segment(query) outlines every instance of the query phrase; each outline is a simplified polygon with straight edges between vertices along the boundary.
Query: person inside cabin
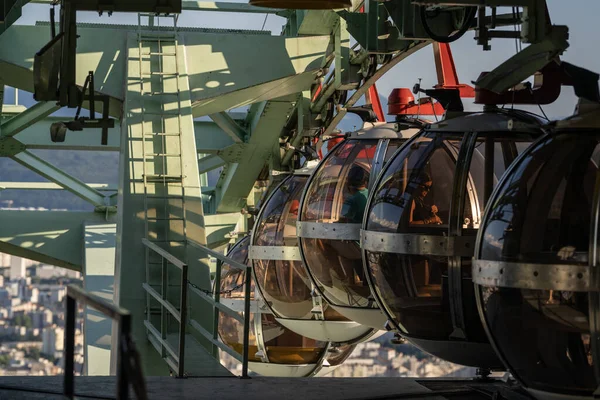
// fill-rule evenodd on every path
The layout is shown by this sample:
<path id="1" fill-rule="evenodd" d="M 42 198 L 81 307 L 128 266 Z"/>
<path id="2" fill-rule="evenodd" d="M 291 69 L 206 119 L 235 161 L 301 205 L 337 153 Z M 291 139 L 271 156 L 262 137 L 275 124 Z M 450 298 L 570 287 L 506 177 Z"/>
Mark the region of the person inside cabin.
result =
<path id="1" fill-rule="evenodd" d="M 433 184 L 431 176 L 427 172 L 423 172 L 418 179 L 418 184 L 414 194 L 411 206 L 409 222 L 412 225 L 431 225 L 435 224 L 440 225 L 442 221 L 437 214 L 438 210 L 437 206 L 428 204 L 426 198 L 431 190 Z"/>
<path id="2" fill-rule="evenodd" d="M 369 172 L 368 168 L 360 164 L 354 164 L 349 171 L 346 183 L 349 195 L 344 201 L 342 209 L 342 221 L 350 223 L 362 223 L 363 217 L 366 207 L 368 196 L 368 190 Z"/>

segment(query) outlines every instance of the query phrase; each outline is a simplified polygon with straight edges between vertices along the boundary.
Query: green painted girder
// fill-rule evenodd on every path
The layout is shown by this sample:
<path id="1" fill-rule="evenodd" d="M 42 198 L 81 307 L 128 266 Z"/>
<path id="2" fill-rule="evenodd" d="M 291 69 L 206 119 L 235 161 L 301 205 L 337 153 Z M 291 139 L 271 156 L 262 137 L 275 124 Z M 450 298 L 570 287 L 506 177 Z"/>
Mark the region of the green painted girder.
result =
<path id="1" fill-rule="evenodd" d="M 203 174 L 210 171 L 218 168 L 228 163 L 216 154 L 211 154 L 203 157 L 198 160 L 199 174 Z"/>
<path id="2" fill-rule="evenodd" d="M 273 148 L 279 146 L 277 139 L 295 105 L 297 96 L 290 96 L 273 101 L 259 103 L 252 106 L 249 128 L 251 134 L 246 149 L 242 152 L 239 161 L 229 164 L 222 174 L 217 185 L 217 212 L 238 212 L 245 206 L 247 197 L 260 173 L 273 152 Z"/>
<path id="3" fill-rule="evenodd" d="M 221 150 L 231 145 L 235 144 L 234 140 L 228 135 L 212 121 L 194 121 L 194 125 L 197 151 L 198 153 L 207 154 L 216 154 Z"/>
<path id="4" fill-rule="evenodd" d="M 118 29 L 92 28 L 80 28 L 78 32 L 81 36 L 78 41 L 77 52 L 77 66 L 76 82 L 82 86 L 89 71 L 94 70 L 97 93 L 107 94 L 111 97 L 110 108 L 111 116 L 119 118 L 121 111 L 121 103 L 124 86 L 124 53 L 127 30 Z M 33 57 L 49 40 L 49 26 L 21 26 L 13 25 L 0 36 L 0 76 L 6 77 L 5 84 L 29 92 L 33 92 Z M 98 40 L 99 37 L 110 37 L 112 40 Z"/>
<path id="5" fill-rule="evenodd" d="M 61 108 L 52 102 L 39 102 L 21 113 L 7 120 L 2 122 L 0 129 L 0 137 L 12 137 L 45 118 Z"/>
<path id="6" fill-rule="evenodd" d="M 0 190 L 64 190 L 64 187 L 52 182 L 0 182 Z M 94 183 L 86 183 L 87 186 L 98 191 L 103 192 L 103 191 L 114 192 L 118 191 L 118 188 L 114 185 Z"/>
<path id="7" fill-rule="evenodd" d="M 50 127 L 52 123 L 66 120 L 69 118 L 50 116 L 42 119 L 36 123 L 23 128 L 15 137 L 29 149 L 70 150 L 120 151 L 120 121 L 115 121 L 115 127 L 108 130 L 108 145 L 100 145 L 101 129 L 87 129 L 82 132 L 68 132 L 65 141 L 61 143 L 55 143 L 50 140 Z M 198 153 L 215 154 L 236 142 L 212 121 L 194 121 L 195 134 Z M 238 123 L 243 121 L 240 115 L 233 113 Z M 6 122 L 4 118 L 3 126 Z"/>
<path id="8" fill-rule="evenodd" d="M 339 16 L 332 10 L 299 10 L 297 13 L 297 31 L 298 35 L 331 35 L 339 20 Z"/>
<path id="9" fill-rule="evenodd" d="M 207 240 L 207 247 L 214 248 L 227 244 L 230 240 L 229 234 L 234 231 L 243 216 L 239 213 L 233 213 L 210 215 L 204 215 Z"/>
<path id="10" fill-rule="evenodd" d="M 83 231 L 84 236 L 82 240 L 84 248 L 82 267 L 83 281 L 85 290 L 108 301 L 113 303 L 116 236 L 116 223 L 103 221 L 85 221 Z M 111 374 L 111 348 L 113 348 L 112 328 L 113 322 L 111 318 L 87 306 L 85 310 L 84 335 L 84 357 L 86 361 L 84 367 L 86 376 L 100 375 L 106 376 Z"/>
<path id="11" fill-rule="evenodd" d="M 216 33 L 182 28 L 180 32 L 180 42 L 186 44 L 186 52 L 189 69 L 188 73 L 192 92 L 193 113 L 195 117 L 212 114 L 257 102 L 289 95 L 309 88 L 321 71 L 330 40 L 330 36 L 318 36 L 294 38 L 253 34 Z M 82 86 L 89 71 L 95 71 L 96 92 L 110 96 L 110 115 L 119 119 L 124 95 L 126 41 L 128 34 L 136 31 L 131 27 L 84 24 L 78 27 L 77 67 L 76 82 Z M 11 26 L 0 38 L 0 76 L 5 77 L 5 84 L 20 89 L 33 92 L 33 55 L 47 43 L 49 35 L 49 26 Z M 110 37 L 112 40 L 98 40 L 99 37 Z"/>
<path id="12" fill-rule="evenodd" d="M 14 24 L 22 15 L 22 10 L 23 6 L 27 4 L 30 0 L 16 0 L 12 6 L 9 10 L 5 10 L 5 14 L 3 17 L 3 22 L 0 26 L 0 34 Z M 6 6 L 7 1 L 4 5 Z"/>
<path id="13" fill-rule="evenodd" d="M 244 142 L 248 132 L 237 123 L 225 112 L 220 112 L 218 113 L 208 115 L 233 141 L 237 143 Z"/>
<path id="14" fill-rule="evenodd" d="M 105 214 L 81 212 L 0 210 L 0 252 L 15 255 L 36 261 L 77 271 L 82 271 L 83 253 L 84 223 L 88 221 L 105 222 Z"/>
<path id="15" fill-rule="evenodd" d="M 110 205 L 108 198 L 103 194 L 95 189 L 88 186 L 86 184 L 75 178 L 37 156 L 26 150 L 15 155 L 11 158 L 31 170 L 37 173 L 47 179 L 61 186 L 65 189 L 97 207 L 104 207 Z"/>
<path id="16" fill-rule="evenodd" d="M 243 3 L 221 2 L 191 1 L 184 0 L 182 3 L 182 11 L 209 11 L 224 12 L 247 13 L 274 14 L 282 15 L 282 16 L 286 15 L 290 12 L 289 10 L 272 8 L 256 7 Z M 50 5 L 53 0 L 31 0 L 30 3 L 45 4 Z M 23 2 L 28 2 L 25 0 L 19 0 Z"/>
<path id="17" fill-rule="evenodd" d="M 319 36 L 292 38 L 278 36 L 229 35 L 186 35 L 185 39 L 194 112 L 194 116 L 210 115 L 218 112 L 289 95 L 308 89 L 321 74 L 330 40 L 330 36 Z"/>
<path id="18" fill-rule="evenodd" d="M 57 122 L 66 121 L 70 118 L 60 117 L 47 117 L 33 125 L 24 129 L 14 137 L 24 144 L 27 149 L 60 150 L 77 150 L 100 151 L 114 151 L 116 152 L 120 150 L 120 127 L 118 119 L 115 122 L 115 127 L 108 130 L 108 141 L 106 146 L 101 144 L 101 129 L 86 129 L 80 132 L 67 131 L 65 142 L 56 143 L 51 141 L 50 134 L 50 127 L 52 123 Z"/>

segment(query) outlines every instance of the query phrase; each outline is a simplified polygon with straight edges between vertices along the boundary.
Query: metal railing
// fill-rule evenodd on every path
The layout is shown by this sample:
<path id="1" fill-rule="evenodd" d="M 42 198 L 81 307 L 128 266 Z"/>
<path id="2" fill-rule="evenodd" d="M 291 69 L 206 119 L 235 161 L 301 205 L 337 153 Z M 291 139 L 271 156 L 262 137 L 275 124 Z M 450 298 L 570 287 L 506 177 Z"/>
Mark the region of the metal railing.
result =
<path id="1" fill-rule="evenodd" d="M 207 247 L 188 240 L 187 245 L 195 248 L 206 254 L 214 257 L 218 260 L 215 281 L 213 286 L 215 290 L 203 290 L 188 280 L 188 265 L 174 256 L 158 245 L 142 238 L 142 244 L 163 258 L 162 267 L 162 274 L 163 278 L 160 294 L 147 283 L 143 284 L 144 289 L 161 304 L 161 329 L 160 333 L 148 319 L 144 322 L 149 333 L 149 339 L 179 377 L 184 377 L 185 337 L 186 328 L 188 324 L 209 341 L 213 346 L 213 356 L 218 358 L 217 348 L 227 353 L 237 360 L 242 363 L 242 378 L 248 378 L 251 291 L 251 268 Z M 233 268 L 246 271 L 244 285 L 245 291 L 243 316 L 233 309 L 220 302 L 220 283 L 221 267 L 224 262 Z M 219 340 L 218 335 L 218 328 L 219 312 L 223 312 L 243 324 L 243 347 L 242 356 Z M 186 310 L 188 306 L 188 289 L 213 308 L 213 321 L 212 332 L 210 332 L 197 321 L 188 317 Z M 167 266 L 164 261 L 174 265 L 181 269 L 181 293 L 179 310 L 166 299 L 168 284 L 165 280 Z M 179 350 L 177 354 L 165 339 L 167 335 L 164 314 L 165 310 L 172 314 L 179 323 Z M 171 357 L 166 356 L 165 351 L 170 353 Z M 197 263 L 207 268 L 203 263 Z"/>
<path id="2" fill-rule="evenodd" d="M 150 310 L 148 310 L 148 318 L 143 322 L 149 333 L 149 340 L 159 352 L 161 356 L 177 374 L 181 379 L 185 374 L 184 366 L 185 354 L 185 341 L 187 314 L 187 283 L 188 265 L 174 256 L 164 249 L 156 244 L 146 239 L 142 239 L 142 243 L 150 250 L 154 252 L 160 256 L 162 260 L 161 265 L 161 274 L 162 278 L 161 287 L 161 293 L 158 293 L 148 282 L 143 284 L 145 291 L 157 301 L 161 306 L 161 326 L 159 331 L 155 328 L 150 319 Z M 179 309 L 169 301 L 167 297 L 169 285 L 168 282 L 168 265 L 165 261 L 173 265 L 181 270 L 181 287 Z M 166 310 L 176 319 L 179 324 L 178 341 L 177 353 L 167 341 L 168 329 Z M 148 277 L 150 271 L 146 271 Z"/>
<path id="3" fill-rule="evenodd" d="M 131 316 L 130 312 L 86 291 L 75 286 L 68 285 L 66 296 L 66 319 L 64 365 L 65 369 L 63 395 L 69 399 L 75 399 L 74 376 L 75 325 L 77 310 L 77 303 L 91 307 L 104 314 L 117 322 L 118 326 L 117 363 L 117 377 L 116 400 L 127 400 L 130 380 L 137 398 L 141 400 L 147 400 L 147 393 L 139 356 L 131 337 Z"/>
<path id="4" fill-rule="evenodd" d="M 200 324 L 193 320 L 190 321 L 191 325 L 215 346 L 224 351 L 242 363 L 242 378 L 249 378 L 248 372 L 249 352 L 250 314 L 252 270 L 249 266 L 236 261 L 224 255 L 205 246 L 192 241 L 188 240 L 188 245 L 193 247 L 208 255 L 215 257 L 218 261 L 216 270 L 213 297 L 192 286 L 189 287 L 193 292 L 212 306 L 214 315 L 213 326 L 213 333 L 206 331 Z M 220 302 L 220 288 L 221 268 L 223 263 L 227 264 L 231 267 L 245 271 L 244 292 L 244 312 L 242 316 L 236 311 L 221 303 Z M 220 341 L 219 342 L 217 333 L 219 312 L 223 312 L 242 323 L 243 323 L 243 349 L 241 359 L 238 353 Z"/>

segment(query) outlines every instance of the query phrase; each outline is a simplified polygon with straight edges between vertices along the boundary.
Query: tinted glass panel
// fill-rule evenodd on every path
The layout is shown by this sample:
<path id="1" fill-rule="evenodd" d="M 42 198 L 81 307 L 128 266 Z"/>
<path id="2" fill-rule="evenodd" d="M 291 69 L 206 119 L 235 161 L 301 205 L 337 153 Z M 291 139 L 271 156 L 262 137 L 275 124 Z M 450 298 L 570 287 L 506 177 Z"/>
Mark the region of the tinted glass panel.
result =
<path id="1" fill-rule="evenodd" d="M 326 343 L 303 337 L 280 325 L 271 314 L 260 314 L 261 336 L 265 346 L 269 362 L 273 363 L 294 365 L 315 363 L 319 361 L 326 347 Z M 222 312 L 219 315 L 219 334 L 223 342 L 240 354 L 243 354 L 243 323 Z M 244 299 L 244 288 L 240 286 L 243 282 L 245 273 L 226 264 L 222 268 L 222 275 L 221 284 L 222 298 L 229 299 Z M 242 263 L 248 263 L 247 256 L 248 252 L 249 238 L 244 238 L 227 254 L 231 258 Z M 255 355 L 259 350 L 257 343 L 256 327 L 255 322 L 256 314 L 252 314 L 250 324 L 249 346 L 250 352 L 250 361 L 260 362 L 263 360 Z M 254 300 L 254 288 L 250 297 Z M 232 289 L 236 289 L 230 293 L 225 292 Z"/>
<path id="2" fill-rule="evenodd" d="M 368 196 L 368 185 L 378 140 L 346 140 L 319 167 L 315 174 L 305 197 L 302 220 L 311 222 L 332 223 L 345 223 L 358 224 L 362 223 Z M 365 280 L 361 249 L 358 242 L 351 240 L 302 239 L 301 243 L 308 268 L 325 294 L 326 299 L 333 304 L 357 307 L 376 307 L 375 302 L 370 297 L 370 290 Z M 399 144 L 401 140 L 391 140 L 385 157 L 389 157 Z"/>
<path id="3" fill-rule="evenodd" d="M 594 187 L 598 174 L 599 147 L 600 135 L 578 132 L 570 135 L 562 134 L 550 136 L 530 149 L 505 181 L 493 201 L 494 207 L 488 212 L 482 234 L 480 258 L 487 260 L 544 264 L 570 264 L 587 265 L 588 261 L 591 209 Z M 590 345 L 588 310 L 588 293 L 485 287 L 481 291 L 486 322 L 494 340 L 515 376 L 532 388 L 560 393 L 589 394 L 599 385 L 594 376 Z"/>
<path id="4" fill-rule="evenodd" d="M 289 318 L 311 318 L 312 305 L 310 284 L 303 265 L 301 261 L 267 260 L 254 260 L 253 262 L 258 284 L 264 297 L 274 311 L 281 316 Z M 266 203 L 255 230 L 253 246 L 297 246 L 296 225 L 300 198 L 307 180 L 307 176 L 291 176 L 280 185 Z"/>
<path id="5" fill-rule="evenodd" d="M 449 235 L 450 223 L 453 202 L 458 199 L 453 192 L 457 173 L 457 160 L 466 136 L 457 134 L 424 132 L 392 159 L 373 195 L 366 224 L 367 231 L 408 234 L 407 240 L 431 240 Z M 446 340 L 453 332 L 448 276 L 449 263 L 460 263 L 463 281 L 461 287 L 467 338 L 471 341 L 488 342 L 477 312 L 471 277 L 471 256 L 453 257 L 441 255 L 426 255 L 367 252 L 367 264 L 376 292 L 386 307 L 389 314 L 408 335 L 431 339 Z M 457 220 L 462 235 L 474 238 L 480 225 L 484 204 L 507 167 L 518 154 L 518 143 L 531 143 L 531 135 L 486 133 L 476 136 L 463 194 L 464 203 Z"/>

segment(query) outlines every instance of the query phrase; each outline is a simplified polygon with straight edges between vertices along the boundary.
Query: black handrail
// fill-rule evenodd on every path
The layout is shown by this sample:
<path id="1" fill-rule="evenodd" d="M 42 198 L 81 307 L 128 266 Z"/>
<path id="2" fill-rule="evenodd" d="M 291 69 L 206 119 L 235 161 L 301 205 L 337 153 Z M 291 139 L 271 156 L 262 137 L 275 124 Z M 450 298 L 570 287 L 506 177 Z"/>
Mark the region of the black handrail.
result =
<path id="1" fill-rule="evenodd" d="M 129 311 L 113 304 L 95 295 L 89 293 L 71 284 L 67 288 L 66 301 L 66 318 L 64 364 L 65 373 L 64 378 L 63 394 L 69 399 L 74 399 L 74 360 L 75 338 L 75 321 L 77 313 L 77 302 L 95 309 L 118 322 L 117 377 L 116 400 L 128 400 L 128 387 L 131 379 L 138 400 L 147 400 L 147 394 L 138 354 L 131 337 L 131 315 Z"/>

